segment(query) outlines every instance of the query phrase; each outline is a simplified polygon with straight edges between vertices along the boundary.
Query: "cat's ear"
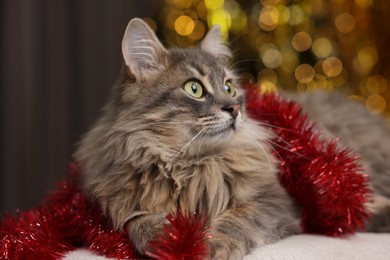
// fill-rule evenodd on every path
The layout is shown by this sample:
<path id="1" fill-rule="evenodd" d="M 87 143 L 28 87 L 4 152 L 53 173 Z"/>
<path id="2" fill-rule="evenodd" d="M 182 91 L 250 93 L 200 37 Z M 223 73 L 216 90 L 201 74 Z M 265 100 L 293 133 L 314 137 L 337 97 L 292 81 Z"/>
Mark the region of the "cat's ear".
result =
<path id="1" fill-rule="evenodd" d="M 155 73 L 160 71 L 164 68 L 165 60 L 166 62 L 167 51 L 160 42 L 151 28 L 142 20 L 138 18 L 134 18 L 129 23 L 126 29 L 122 42 L 122 51 L 125 63 L 128 69 L 128 73 L 138 81 L 142 81 L 146 80 Z"/>
<path id="2" fill-rule="evenodd" d="M 231 51 L 227 45 L 222 41 L 221 36 L 221 30 L 219 25 L 215 25 L 207 34 L 200 44 L 200 47 L 202 50 L 207 52 L 218 58 L 229 59 L 231 59 L 233 55 Z"/>

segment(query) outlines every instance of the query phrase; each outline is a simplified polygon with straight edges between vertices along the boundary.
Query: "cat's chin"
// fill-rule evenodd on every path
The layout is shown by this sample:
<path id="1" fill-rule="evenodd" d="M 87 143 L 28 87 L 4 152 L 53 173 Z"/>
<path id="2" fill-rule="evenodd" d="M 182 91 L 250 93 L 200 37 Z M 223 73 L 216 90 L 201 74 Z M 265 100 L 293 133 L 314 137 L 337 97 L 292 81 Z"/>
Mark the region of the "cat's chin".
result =
<path id="1" fill-rule="evenodd" d="M 237 131 L 236 126 L 233 124 L 225 128 L 220 129 L 210 132 L 205 136 L 201 138 L 196 142 L 195 141 L 189 150 L 188 148 L 187 155 L 192 156 L 196 155 L 197 157 L 201 154 L 208 154 L 213 153 L 217 150 L 223 148 L 226 144 L 230 142 Z"/>
<path id="2" fill-rule="evenodd" d="M 209 133 L 207 137 L 210 141 L 212 145 L 213 141 L 218 144 L 222 142 L 225 142 L 230 139 L 235 132 L 236 130 L 236 128 L 234 124 L 231 124 L 231 125 L 225 128 L 216 130 L 216 131 Z"/>
<path id="3" fill-rule="evenodd" d="M 228 122 L 230 123 L 223 127 L 216 129 L 213 131 L 208 133 L 206 140 L 208 145 L 216 147 L 222 146 L 232 140 L 233 136 L 237 133 L 239 128 L 239 124 L 238 120 L 233 120 L 235 121 L 230 121 Z"/>

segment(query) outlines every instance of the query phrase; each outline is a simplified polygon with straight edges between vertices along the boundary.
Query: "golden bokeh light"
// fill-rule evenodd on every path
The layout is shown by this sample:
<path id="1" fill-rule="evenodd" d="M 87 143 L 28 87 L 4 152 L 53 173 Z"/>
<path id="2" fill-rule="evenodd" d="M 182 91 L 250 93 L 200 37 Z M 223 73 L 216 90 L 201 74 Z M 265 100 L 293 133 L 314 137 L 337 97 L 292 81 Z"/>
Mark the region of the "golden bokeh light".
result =
<path id="1" fill-rule="evenodd" d="M 342 62 L 338 58 L 334 57 L 328 57 L 322 64 L 322 68 L 325 74 L 329 77 L 335 77 L 339 75 L 342 72 L 343 68 Z"/>
<path id="2" fill-rule="evenodd" d="M 301 64 L 295 69 L 295 73 L 294 74 L 297 81 L 301 83 L 306 84 L 313 80 L 315 74 L 314 71 L 313 67 L 308 64 Z"/>
<path id="3" fill-rule="evenodd" d="M 359 49 L 357 58 L 358 58 L 359 63 L 363 66 L 372 68 L 377 62 L 378 60 L 378 55 L 377 51 L 375 47 L 371 45 L 367 46 L 365 46 Z"/>
<path id="4" fill-rule="evenodd" d="M 323 69 L 323 64 L 324 60 L 319 60 L 314 66 L 315 73 L 317 74 L 321 74 L 325 75 L 325 73 Z"/>
<path id="5" fill-rule="evenodd" d="M 300 52 L 306 51 L 307 50 L 311 47 L 312 43 L 312 39 L 310 35 L 306 32 L 299 32 L 295 34 L 292 39 L 292 45 L 294 48 L 296 50 Z"/>
<path id="6" fill-rule="evenodd" d="M 383 76 L 379 75 L 372 75 L 374 76 L 370 76 L 367 80 L 367 87 L 368 91 L 372 94 L 384 94 L 387 89 L 387 81 Z"/>
<path id="7" fill-rule="evenodd" d="M 291 18 L 291 15 L 290 10 L 287 6 L 281 5 L 277 7 L 279 11 L 279 24 L 283 24 L 288 23 Z"/>
<path id="8" fill-rule="evenodd" d="M 332 80 L 327 79 L 327 78 L 320 74 L 315 74 L 313 82 L 317 83 L 316 84 L 316 89 L 324 90 L 329 91 L 333 89 L 334 87 L 333 85 L 334 81 Z"/>
<path id="9" fill-rule="evenodd" d="M 264 82 L 260 83 L 261 89 L 260 87 L 261 91 L 261 94 L 272 93 L 273 93 L 278 91 L 277 86 L 272 82 L 266 81 L 262 81 Z"/>
<path id="10" fill-rule="evenodd" d="M 261 55 L 261 58 L 264 64 L 267 68 L 275 69 L 279 67 L 281 67 L 280 66 L 282 62 L 282 57 L 280 52 L 277 48 L 273 47 L 269 47 L 267 48 L 263 48 L 265 49 Z"/>
<path id="11" fill-rule="evenodd" d="M 372 69 L 376 64 L 378 61 L 378 56 L 377 49 L 370 43 L 368 43 L 363 46 L 358 48 L 358 51 L 356 57 L 353 61 L 353 66 L 356 71 L 360 74 L 363 75 L 367 75 L 371 73 Z"/>
<path id="12" fill-rule="evenodd" d="M 270 69 L 264 69 L 260 71 L 257 76 L 257 82 L 260 84 L 267 81 L 272 83 L 275 85 L 277 85 L 278 81 L 278 77 L 276 72 L 274 70 Z"/>
<path id="13" fill-rule="evenodd" d="M 305 19 L 306 18 L 305 15 L 304 11 L 301 6 L 297 5 L 293 5 L 290 9 L 290 17 L 289 24 L 294 26 L 299 24 L 303 22 Z"/>
<path id="14" fill-rule="evenodd" d="M 342 13 L 337 16 L 335 20 L 335 25 L 338 31 L 339 31 L 342 33 L 350 33 L 355 27 L 355 19 L 351 14 L 347 13 Z"/>
<path id="15" fill-rule="evenodd" d="M 312 45 L 312 50 L 314 54 L 315 55 L 319 58 L 324 58 L 328 57 L 332 54 L 333 50 L 333 46 L 331 42 L 328 38 L 322 37 L 315 39 Z"/>
<path id="16" fill-rule="evenodd" d="M 379 114 L 383 112 L 385 110 L 386 106 L 386 101 L 384 97 L 380 95 L 376 94 L 373 94 L 368 97 L 366 101 L 366 106 L 369 111 L 374 114 Z"/>
<path id="17" fill-rule="evenodd" d="M 190 39 L 195 40 L 199 40 L 205 35 L 206 29 L 203 23 L 199 21 L 197 21 L 196 20 L 194 29 L 191 34 L 188 35 Z"/>
<path id="18" fill-rule="evenodd" d="M 181 15 L 183 16 L 180 16 L 175 20 L 174 27 L 176 31 L 179 35 L 186 36 L 190 35 L 193 31 L 195 27 L 195 23 L 193 19 L 190 17 L 186 15 Z"/>
<path id="19" fill-rule="evenodd" d="M 279 12 L 277 8 L 273 6 L 265 6 L 265 7 L 261 9 L 259 17 L 259 25 L 263 30 L 268 31 L 274 30 L 277 27 L 279 18 Z"/>

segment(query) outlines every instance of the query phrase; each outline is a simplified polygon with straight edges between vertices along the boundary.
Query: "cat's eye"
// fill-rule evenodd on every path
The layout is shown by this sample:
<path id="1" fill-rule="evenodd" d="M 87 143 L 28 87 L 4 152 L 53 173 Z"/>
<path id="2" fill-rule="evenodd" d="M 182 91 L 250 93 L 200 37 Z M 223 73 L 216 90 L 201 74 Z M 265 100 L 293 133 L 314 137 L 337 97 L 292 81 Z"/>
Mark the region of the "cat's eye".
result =
<path id="1" fill-rule="evenodd" d="M 227 80 L 224 85 L 225 92 L 226 92 L 233 97 L 234 97 L 236 93 L 235 91 L 233 82 L 231 80 Z"/>
<path id="2" fill-rule="evenodd" d="M 198 98 L 198 99 L 203 97 L 203 87 L 199 82 L 194 80 L 190 80 L 185 83 L 183 87 L 184 91 L 194 98 Z"/>

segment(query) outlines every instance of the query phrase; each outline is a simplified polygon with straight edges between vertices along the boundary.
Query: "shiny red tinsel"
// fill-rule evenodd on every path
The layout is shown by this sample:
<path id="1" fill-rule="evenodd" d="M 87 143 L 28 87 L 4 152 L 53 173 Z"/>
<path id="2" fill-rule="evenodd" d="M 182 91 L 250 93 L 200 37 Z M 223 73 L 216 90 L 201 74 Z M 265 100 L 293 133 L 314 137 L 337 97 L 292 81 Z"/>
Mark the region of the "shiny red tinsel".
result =
<path id="1" fill-rule="evenodd" d="M 205 242 L 207 235 L 207 228 L 205 222 L 206 219 L 200 215 L 178 212 L 180 213 L 174 215 L 170 214 L 167 217 L 171 224 L 166 226 L 164 230 L 164 236 L 160 236 L 156 240 L 151 242 L 149 246 L 152 250 L 146 254 L 155 259 L 164 260 L 187 259 L 191 259 L 196 260 L 205 259 L 208 254 L 208 249 Z"/>
<path id="2" fill-rule="evenodd" d="M 251 116 L 276 133 L 273 143 L 276 156 L 280 159 L 281 181 L 288 191 L 302 208 L 302 227 L 305 232 L 338 236 L 354 232 L 363 226 L 368 214 L 364 206 L 369 192 L 366 183 L 366 176 L 360 173 L 357 158 L 345 149 L 338 149 L 335 142 L 330 143 L 321 139 L 315 132 L 312 124 L 302 115 L 299 105 L 283 100 L 276 95 L 259 95 L 257 86 L 249 86 L 247 93 L 247 110 Z M 118 259 L 139 258 L 129 241 L 127 233 L 114 231 L 109 220 L 103 215 L 98 206 L 88 201 L 79 186 L 77 165 L 71 164 L 69 178 L 41 205 L 31 210 L 13 215 L 6 215 L 0 223 L 0 259 L 57 259 L 66 252 L 82 247 L 104 256 Z M 207 247 L 205 241 L 207 237 L 207 227 L 202 216 L 180 213 L 167 216 L 170 223 L 166 226 L 164 231 L 151 245 L 152 250 L 146 254 L 154 259 L 200 259 L 207 255 Z"/>
<path id="3" fill-rule="evenodd" d="M 251 117 L 257 120 L 267 127 L 271 128 L 276 135 L 273 141 L 275 154 L 280 159 L 281 182 L 302 208 L 302 227 L 304 232 L 337 236 L 353 233 L 357 230 L 364 228 L 364 222 L 369 215 L 364 205 L 368 198 L 369 190 L 367 186 L 367 176 L 361 172 L 357 156 L 345 148 L 337 149 L 337 141 L 330 142 L 323 140 L 315 130 L 313 125 L 301 111 L 301 107 L 296 103 L 284 100 L 276 94 L 260 95 L 257 85 L 248 86 L 246 94 L 247 104 L 247 109 Z"/>

